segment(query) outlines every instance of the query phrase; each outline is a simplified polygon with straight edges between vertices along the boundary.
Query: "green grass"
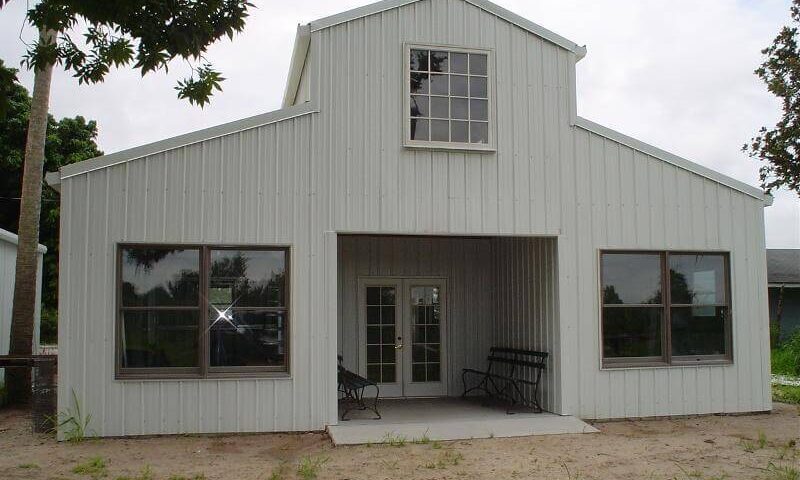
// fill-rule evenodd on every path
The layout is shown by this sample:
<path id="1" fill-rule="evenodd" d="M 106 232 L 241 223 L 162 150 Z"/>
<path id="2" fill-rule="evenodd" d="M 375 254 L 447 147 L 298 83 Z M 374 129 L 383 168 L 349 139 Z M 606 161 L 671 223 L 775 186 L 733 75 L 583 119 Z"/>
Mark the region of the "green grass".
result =
<path id="1" fill-rule="evenodd" d="M 800 405 L 800 386 L 776 385 L 772 385 L 772 390 L 773 400 L 778 402 L 794 404 Z"/>
<path id="2" fill-rule="evenodd" d="M 94 479 L 102 478 L 107 476 L 107 465 L 105 460 L 101 457 L 94 457 L 85 462 L 77 465 L 73 468 L 72 472 L 79 475 L 88 476 Z"/>
<path id="3" fill-rule="evenodd" d="M 329 458 L 325 457 L 303 457 L 300 462 L 297 468 L 297 475 L 304 480 L 309 480 L 316 479 L 321 468 L 324 464 L 328 462 Z"/>
<path id="4" fill-rule="evenodd" d="M 800 331 L 793 334 L 789 339 L 781 343 L 778 347 L 773 349 L 771 358 L 772 368 L 772 373 L 776 374 L 792 376 L 800 376 Z"/>

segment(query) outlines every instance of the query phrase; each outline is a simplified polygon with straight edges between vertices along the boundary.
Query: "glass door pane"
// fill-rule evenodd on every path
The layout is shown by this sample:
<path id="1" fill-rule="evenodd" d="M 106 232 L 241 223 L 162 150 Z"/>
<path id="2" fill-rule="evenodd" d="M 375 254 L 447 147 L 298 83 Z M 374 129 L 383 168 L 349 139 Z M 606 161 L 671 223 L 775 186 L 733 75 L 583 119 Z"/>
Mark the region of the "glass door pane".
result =
<path id="1" fill-rule="evenodd" d="M 377 383 L 395 383 L 397 379 L 397 352 L 395 345 L 397 314 L 397 290 L 395 286 L 366 286 L 366 354 L 367 378 Z"/>
<path id="2" fill-rule="evenodd" d="M 412 365 L 411 378 L 412 382 L 441 382 L 441 309 L 440 286 L 414 286 L 410 287 L 411 305 L 411 335 Z"/>

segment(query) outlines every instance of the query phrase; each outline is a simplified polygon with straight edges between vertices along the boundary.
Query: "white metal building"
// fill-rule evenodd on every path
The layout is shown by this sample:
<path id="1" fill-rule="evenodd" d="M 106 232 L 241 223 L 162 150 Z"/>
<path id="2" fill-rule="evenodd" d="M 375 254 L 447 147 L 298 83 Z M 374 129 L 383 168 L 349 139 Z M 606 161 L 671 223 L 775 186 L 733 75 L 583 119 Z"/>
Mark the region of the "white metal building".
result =
<path id="1" fill-rule="evenodd" d="M 18 239 L 16 234 L 0 229 L 0 355 L 7 355 L 9 351 L 12 314 Z M 46 252 L 46 247 L 39 245 L 37 250 L 38 256 L 37 291 L 36 310 L 34 316 L 34 327 L 33 352 L 38 354 L 39 344 L 41 300 L 42 266 L 43 256 Z M 4 369 L 0 368 L 0 384 L 3 384 L 4 376 Z"/>
<path id="2" fill-rule="evenodd" d="M 758 189 L 577 116 L 574 66 L 586 53 L 585 48 L 485 0 L 388 0 L 299 26 L 283 109 L 71 165 L 47 179 L 62 190 L 59 355 L 59 407 L 67 407 L 73 389 L 99 435 L 318 430 L 337 423 L 336 354 L 343 354 L 345 366 L 381 383 L 387 396 L 460 396 L 462 368 L 483 369 L 491 345 L 545 350 L 550 354 L 543 382 L 543 406 L 551 412 L 589 418 L 639 417 L 771 410 L 763 209 L 772 199 Z"/>

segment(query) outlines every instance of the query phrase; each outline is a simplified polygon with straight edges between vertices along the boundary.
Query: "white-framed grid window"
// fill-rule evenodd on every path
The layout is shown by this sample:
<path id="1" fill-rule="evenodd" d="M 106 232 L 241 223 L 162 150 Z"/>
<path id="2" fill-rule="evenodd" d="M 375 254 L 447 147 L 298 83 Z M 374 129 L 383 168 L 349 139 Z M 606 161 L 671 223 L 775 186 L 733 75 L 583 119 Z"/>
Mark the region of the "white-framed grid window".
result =
<path id="1" fill-rule="evenodd" d="M 417 45 L 405 45 L 406 78 L 404 123 L 405 127 L 405 145 L 413 147 L 445 148 L 475 150 L 494 150 L 492 83 L 492 62 L 490 51 L 464 48 Z"/>

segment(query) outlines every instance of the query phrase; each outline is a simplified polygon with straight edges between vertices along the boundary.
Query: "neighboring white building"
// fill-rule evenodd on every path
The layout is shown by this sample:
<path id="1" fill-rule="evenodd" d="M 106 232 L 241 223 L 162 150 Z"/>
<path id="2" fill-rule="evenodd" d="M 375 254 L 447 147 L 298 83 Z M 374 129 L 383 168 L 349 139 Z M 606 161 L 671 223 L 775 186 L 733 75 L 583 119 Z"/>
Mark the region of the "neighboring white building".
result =
<path id="1" fill-rule="evenodd" d="M 0 228 L 0 355 L 7 355 L 9 350 L 14 289 L 18 239 L 16 235 Z M 36 308 L 34 319 L 34 329 L 33 352 L 38 354 L 39 344 L 41 301 L 42 267 L 43 257 L 47 248 L 40 244 L 37 249 L 38 255 L 37 290 Z M 0 368 L 0 385 L 4 379 L 4 369 Z"/>
<path id="2" fill-rule="evenodd" d="M 582 118 L 576 115 L 575 67 L 585 48 L 485 0 L 387 0 L 299 26 L 283 109 L 64 167 L 47 180 L 61 189 L 61 243 L 59 313 L 59 409 L 68 407 L 73 389 L 99 435 L 318 430 L 337 423 L 336 365 L 338 352 L 347 367 L 382 382 L 386 396 L 459 396 L 462 368 L 482 368 L 490 345 L 532 348 L 551 353 L 543 384 L 543 406 L 549 411 L 589 418 L 639 417 L 771 410 L 769 344 L 763 210 L 772 200 L 760 190 Z"/>

